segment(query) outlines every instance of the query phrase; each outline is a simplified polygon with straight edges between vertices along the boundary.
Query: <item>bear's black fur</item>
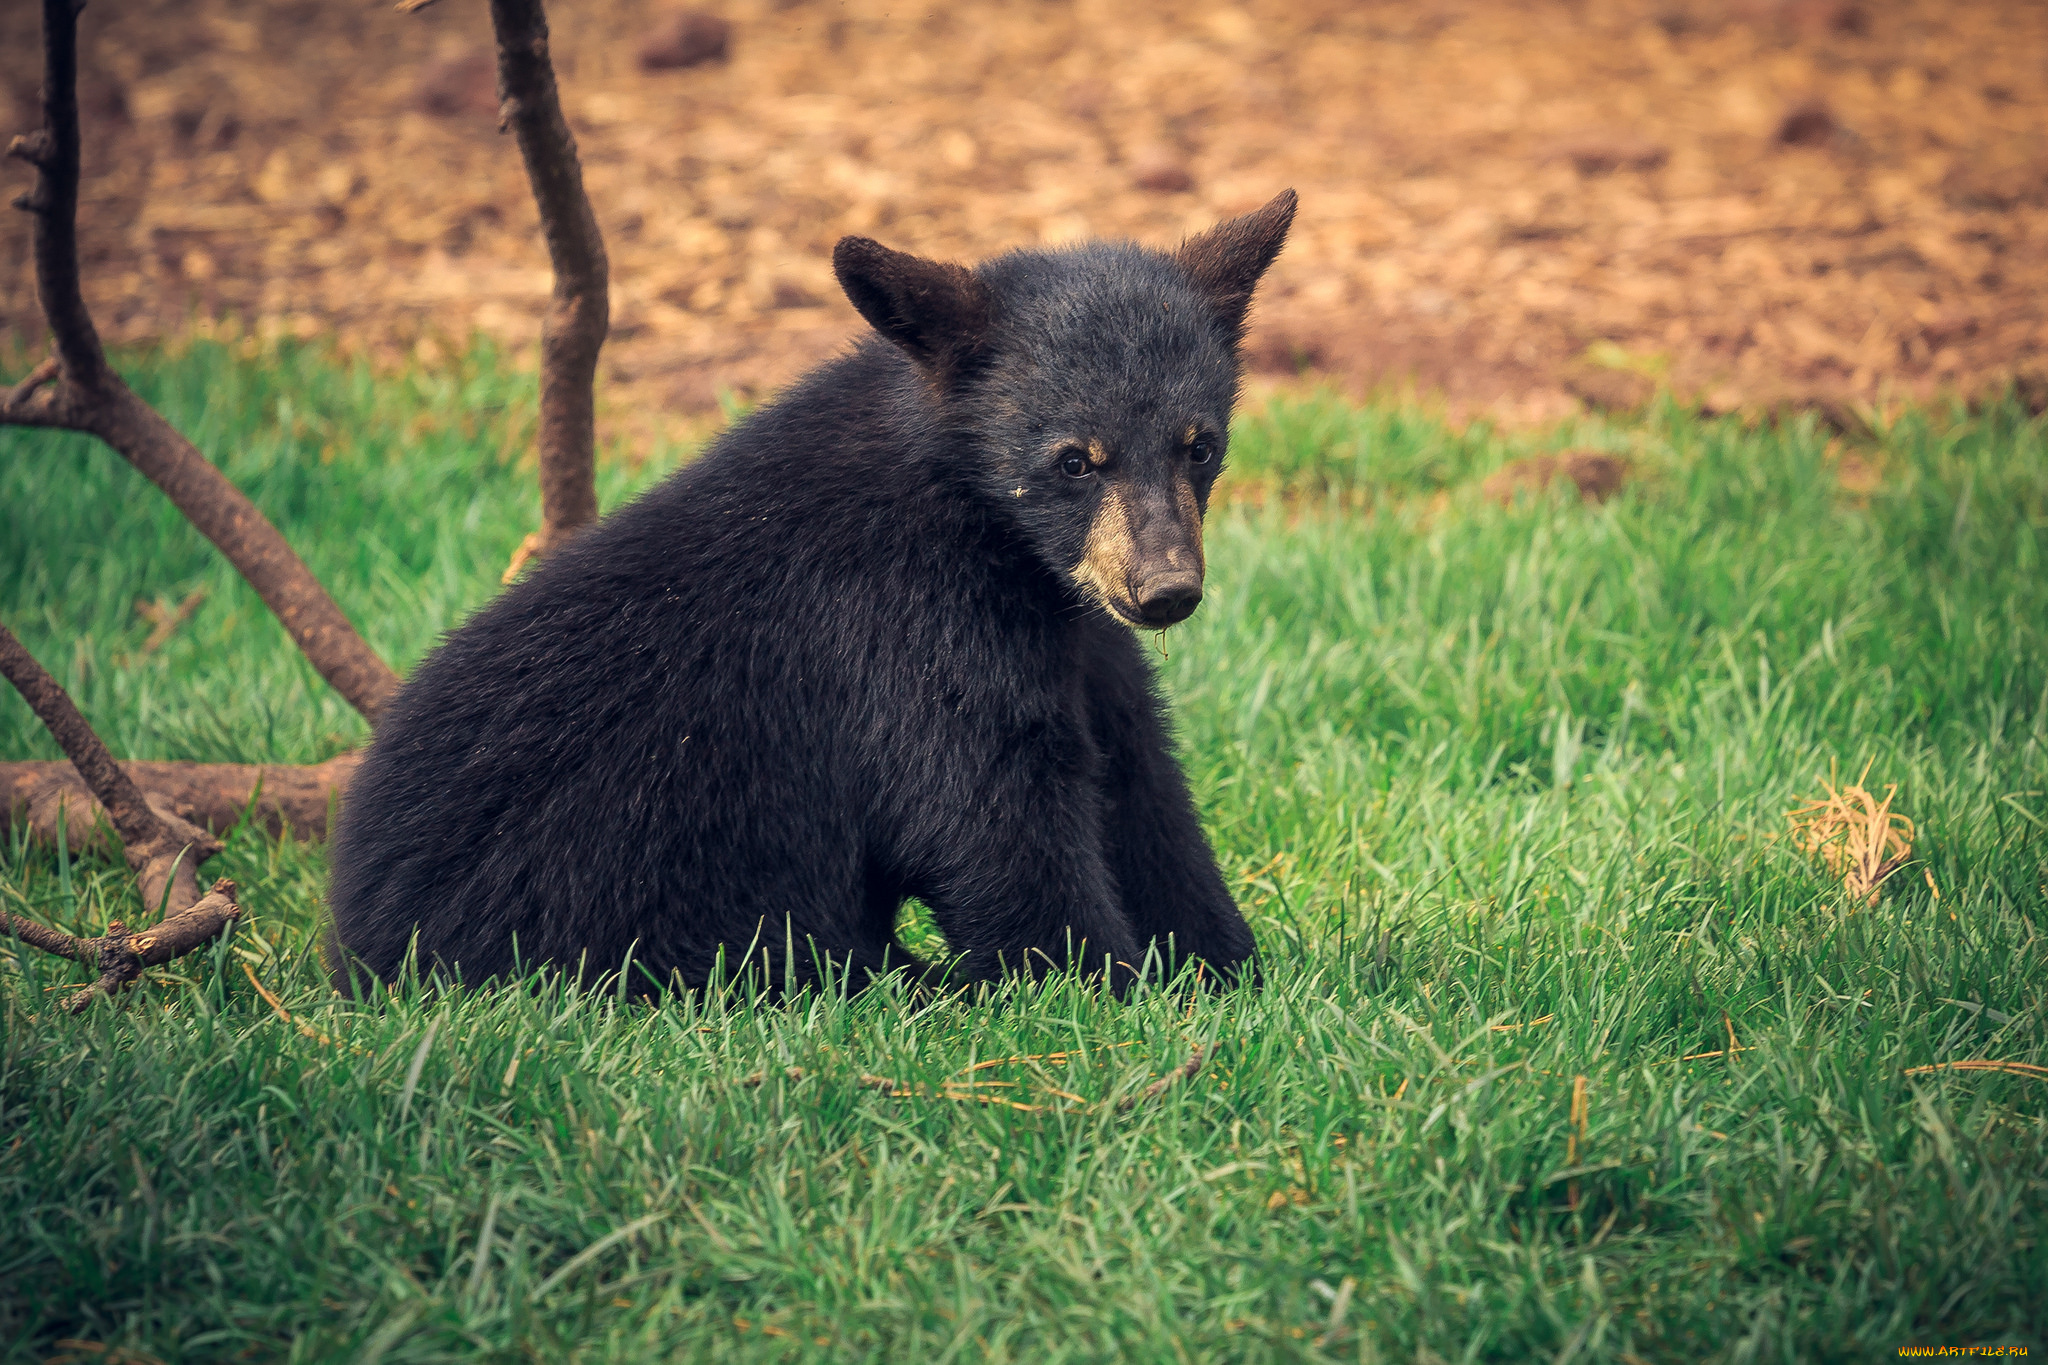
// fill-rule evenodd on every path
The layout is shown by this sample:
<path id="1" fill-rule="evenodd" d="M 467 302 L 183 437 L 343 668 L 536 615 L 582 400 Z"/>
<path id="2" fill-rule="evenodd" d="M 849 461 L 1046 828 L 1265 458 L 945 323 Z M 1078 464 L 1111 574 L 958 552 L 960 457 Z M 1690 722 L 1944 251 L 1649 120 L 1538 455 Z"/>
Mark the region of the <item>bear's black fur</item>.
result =
<path id="1" fill-rule="evenodd" d="M 853 984 L 912 962 L 893 934 L 902 901 L 919 896 L 956 952 L 949 979 L 976 980 L 1072 962 L 1124 979 L 1151 947 L 1229 979 L 1253 964 L 1254 942 L 1217 870 L 1178 768 L 1146 655 L 1129 625 L 1167 626 L 1192 612 L 1201 592 L 1200 522 L 1221 457 L 1238 382 L 1237 348 L 1253 288 L 1282 245 L 1295 206 L 1292 191 L 1165 254 L 1122 242 L 1007 254 L 969 271 L 846 238 L 834 258 L 848 295 L 881 335 L 816 371 L 730 431 L 701 458 L 567 545 L 447 639 L 391 703 L 345 798 L 332 853 L 331 911 L 345 956 L 388 981 L 417 939 L 418 962 L 476 982 L 532 965 L 616 971 L 628 955 L 655 980 L 694 988 L 744 961 L 765 968 L 768 987 L 817 981 L 823 963 Z"/>

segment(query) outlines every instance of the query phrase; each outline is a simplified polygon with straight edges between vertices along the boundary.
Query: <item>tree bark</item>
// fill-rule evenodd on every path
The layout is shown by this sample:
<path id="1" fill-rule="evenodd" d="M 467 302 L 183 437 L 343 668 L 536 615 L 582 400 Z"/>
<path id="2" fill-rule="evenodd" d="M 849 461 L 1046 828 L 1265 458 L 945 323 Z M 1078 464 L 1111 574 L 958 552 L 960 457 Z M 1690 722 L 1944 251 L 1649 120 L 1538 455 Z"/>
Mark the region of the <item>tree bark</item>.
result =
<path id="1" fill-rule="evenodd" d="M 77 1014 L 101 995 L 111 996 L 138 979 L 145 968 L 163 964 L 197 949 L 222 934 L 241 913 L 234 882 L 222 878 L 214 883 L 208 893 L 184 910 L 169 915 L 152 929 L 135 933 L 118 921 L 111 923 L 105 936 L 81 938 L 0 911 L 0 931 L 49 953 L 100 967 L 100 978 L 65 1001 L 65 1009 Z"/>
<path id="2" fill-rule="evenodd" d="M 225 834 L 249 814 L 266 834 L 319 842 L 328 836 L 331 806 L 340 800 L 362 756 L 352 751 L 311 766 L 124 761 L 120 765 L 152 809 L 217 834 Z M 0 762 L 0 834 L 22 823 L 34 838 L 53 845 L 58 837 L 60 810 L 65 841 L 73 852 L 86 850 L 99 836 L 104 809 L 69 762 Z"/>
<path id="3" fill-rule="evenodd" d="M 584 187 L 575 141 L 563 115 L 549 54 L 548 31 L 541 0 L 490 0 L 497 47 L 501 129 L 516 136 L 539 213 L 554 275 L 553 299 L 543 327 L 538 458 L 543 514 L 541 531 L 527 538 L 506 572 L 507 581 L 529 557 L 546 555 L 598 516 L 594 479 L 594 384 L 599 353 L 609 328 L 608 263 L 602 237 Z"/>

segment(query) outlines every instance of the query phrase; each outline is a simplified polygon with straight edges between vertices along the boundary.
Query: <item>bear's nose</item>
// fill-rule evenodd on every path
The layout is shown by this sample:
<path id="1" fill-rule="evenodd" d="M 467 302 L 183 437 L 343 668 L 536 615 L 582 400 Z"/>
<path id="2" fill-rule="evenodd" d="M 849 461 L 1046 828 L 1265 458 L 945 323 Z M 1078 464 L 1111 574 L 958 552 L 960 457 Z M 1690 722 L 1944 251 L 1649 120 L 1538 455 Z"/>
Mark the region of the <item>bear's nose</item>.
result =
<path id="1" fill-rule="evenodd" d="M 1165 626 L 1181 622 L 1194 612 L 1202 597 L 1202 586 L 1200 576 L 1182 571 L 1160 574 L 1134 586 L 1134 602 L 1146 625 Z"/>

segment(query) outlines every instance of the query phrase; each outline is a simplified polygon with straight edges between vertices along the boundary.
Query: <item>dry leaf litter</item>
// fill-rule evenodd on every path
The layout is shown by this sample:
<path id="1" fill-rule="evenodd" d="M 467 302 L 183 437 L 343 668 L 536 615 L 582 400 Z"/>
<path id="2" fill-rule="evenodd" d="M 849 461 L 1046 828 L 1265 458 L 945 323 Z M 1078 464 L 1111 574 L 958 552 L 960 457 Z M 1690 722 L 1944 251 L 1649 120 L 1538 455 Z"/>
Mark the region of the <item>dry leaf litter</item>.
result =
<path id="1" fill-rule="evenodd" d="M 1303 216 L 1265 295 L 1252 360 L 1263 376 L 1440 392 L 1455 410 L 1526 422 L 1639 401 L 1660 381 L 1711 410 L 1858 404 L 2016 384 L 2039 405 L 2048 390 L 2048 7 L 1949 0 L 1593 0 L 1580 4 L 1289 1 L 1195 7 L 1092 1 L 902 7 L 861 0 L 740 0 L 708 9 L 593 0 L 553 9 L 556 65 L 613 265 L 614 329 L 603 372 L 609 417 L 711 410 L 721 392 L 760 394 L 841 347 L 859 328 L 828 272 L 830 244 L 845 232 L 956 259 L 1106 233 L 1165 243 L 1293 185 Z M 436 364 L 474 328 L 523 346 L 536 337 L 550 278 L 515 147 L 497 133 L 487 10 L 471 0 L 397 14 L 387 0 L 225 0 L 201 6 L 141 0 L 85 12 L 82 55 L 88 176 L 81 209 L 88 298 L 111 340 L 148 343 L 237 317 L 262 333 L 332 338 L 391 363 Z M 0 6 L 0 110 L 21 130 L 37 123 L 35 6 Z M 28 342 L 38 329 L 23 214 L 0 223 L 0 337 Z"/>

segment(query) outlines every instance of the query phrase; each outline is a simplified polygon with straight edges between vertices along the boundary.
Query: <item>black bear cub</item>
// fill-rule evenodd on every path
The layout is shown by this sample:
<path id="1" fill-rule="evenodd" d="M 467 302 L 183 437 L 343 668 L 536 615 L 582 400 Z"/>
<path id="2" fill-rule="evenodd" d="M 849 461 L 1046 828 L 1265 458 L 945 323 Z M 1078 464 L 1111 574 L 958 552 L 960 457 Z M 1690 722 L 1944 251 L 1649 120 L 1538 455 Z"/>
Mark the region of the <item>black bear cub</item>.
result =
<path id="1" fill-rule="evenodd" d="M 751 966 L 771 989 L 921 968 L 893 937 L 902 901 L 922 898 L 957 957 L 943 971 L 955 983 L 1076 965 L 1126 985 L 1152 949 L 1171 964 L 1201 960 L 1211 981 L 1254 971 L 1254 941 L 1218 872 L 1178 766 L 1139 630 L 1182 622 L 1203 595 L 1202 523 L 1239 383 L 1238 347 L 1255 285 L 1281 248 L 1296 207 L 1292 191 L 1165 254 L 1123 242 L 1014 252 L 968 269 L 844 238 L 833 263 L 850 300 L 880 335 L 804 378 L 667 481 L 588 530 L 445 640 L 392 702 L 346 795 L 332 852 L 331 910 L 345 965 L 391 980 L 416 944 L 418 965 L 475 983 L 541 964 L 602 973 L 632 960 L 634 980 L 688 988 Z"/>

